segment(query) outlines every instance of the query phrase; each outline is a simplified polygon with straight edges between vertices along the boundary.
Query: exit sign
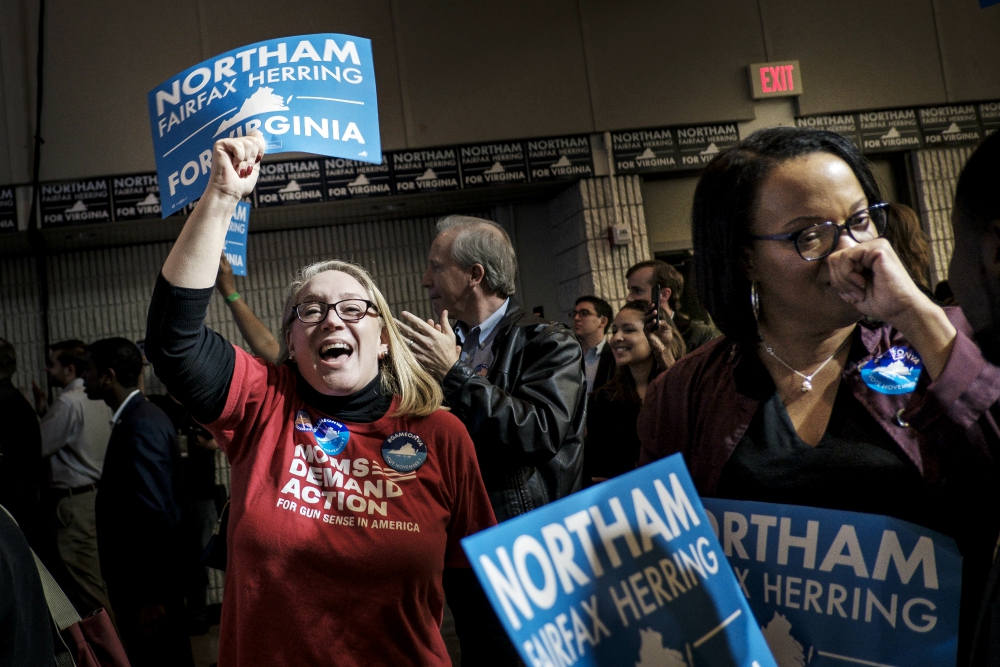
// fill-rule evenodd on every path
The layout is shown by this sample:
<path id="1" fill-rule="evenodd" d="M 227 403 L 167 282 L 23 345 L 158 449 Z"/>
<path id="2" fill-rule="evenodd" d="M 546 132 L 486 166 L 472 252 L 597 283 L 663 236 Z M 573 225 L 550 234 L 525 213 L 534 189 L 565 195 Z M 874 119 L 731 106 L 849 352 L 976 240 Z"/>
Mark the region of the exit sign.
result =
<path id="1" fill-rule="evenodd" d="M 750 64 L 749 70 L 754 99 L 802 95 L 802 85 L 800 65 L 797 60 Z"/>

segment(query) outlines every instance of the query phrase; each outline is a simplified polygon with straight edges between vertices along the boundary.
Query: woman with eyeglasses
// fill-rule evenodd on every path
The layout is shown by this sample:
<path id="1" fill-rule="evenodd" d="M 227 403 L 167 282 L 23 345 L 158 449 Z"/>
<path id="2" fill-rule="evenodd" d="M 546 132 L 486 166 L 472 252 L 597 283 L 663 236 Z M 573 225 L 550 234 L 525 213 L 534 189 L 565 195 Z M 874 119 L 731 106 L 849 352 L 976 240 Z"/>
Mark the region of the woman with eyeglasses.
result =
<path id="1" fill-rule="evenodd" d="M 364 269 L 346 262 L 328 261 L 306 266 L 290 287 L 284 310 L 279 363 L 275 366 L 226 342 L 203 323 L 229 221 L 238 201 L 254 189 L 265 144 L 259 132 L 247 137 L 221 140 L 214 145 L 210 182 L 166 260 L 156 286 L 148 316 L 146 352 L 164 382 L 210 430 L 232 464 L 232 494 L 228 534 L 228 557 L 219 646 L 219 665 L 302 664 L 370 665 L 375 664 L 451 665 L 440 631 L 446 585 L 454 612 L 481 634 L 466 650 L 489 650 L 491 638 L 483 628 L 498 628 L 462 553 L 459 539 L 496 523 L 465 426 L 441 408 L 440 386 L 419 367 L 397 329 L 385 299 Z"/>
<path id="2" fill-rule="evenodd" d="M 993 462 L 1000 434 L 991 413 L 1000 397 L 1000 371 L 984 361 L 959 310 L 940 308 L 915 285 L 885 237 L 886 207 L 866 161 L 848 139 L 825 131 L 778 127 L 755 133 L 709 163 L 696 188 L 692 218 L 696 278 L 700 299 L 725 335 L 682 359 L 650 387 L 639 418 L 642 464 L 681 451 L 701 495 L 839 509 L 894 516 L 955 536 L 965 556 L 965 590 L 981 591 L 1000 516 L 996 511 L 997 486 Z M 963 613 L 963 624 L 975 618 L 976 593 Z"/>

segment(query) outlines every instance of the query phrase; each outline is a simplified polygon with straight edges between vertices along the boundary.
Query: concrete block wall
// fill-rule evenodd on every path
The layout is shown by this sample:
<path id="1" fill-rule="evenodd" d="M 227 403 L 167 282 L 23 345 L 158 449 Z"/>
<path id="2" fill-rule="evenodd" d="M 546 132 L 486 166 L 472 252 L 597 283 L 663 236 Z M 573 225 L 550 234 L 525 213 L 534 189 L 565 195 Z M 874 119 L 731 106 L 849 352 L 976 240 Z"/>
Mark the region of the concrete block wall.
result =
<path id="1" fill-rule="evenodd" d="M 930 270 L 932 287 L 948 277 L 948 266 L 953 251 L 954 241 L 951 225 L 951 217 L 955 188 L 962 169 L 976 147 L 958 147 L 915 151 L 912 156 L 912 167 L 917 190 L 919 211 L 922 222 L 931 240 L 931 263 Z"/>
<path id="2" fill-rule="evenodd" d="M 549 203 L 549 217 L 552 230 L 554 263 L 560 310 L 565 312 L 572 308 L 577 297 L 586 294 L 593 294 L 605 299 L 615 308 L 624 302 L 626 294 L 625 273 L 631 265 L 650 258 L 649 245 L 640 187 L 640 176 L 618 176 L 584 179 L 569 187 Z M 626 225 L 631 229 L 632 243 L 626 246 L 610 246 L 607 229 L 616 224 Z"/>

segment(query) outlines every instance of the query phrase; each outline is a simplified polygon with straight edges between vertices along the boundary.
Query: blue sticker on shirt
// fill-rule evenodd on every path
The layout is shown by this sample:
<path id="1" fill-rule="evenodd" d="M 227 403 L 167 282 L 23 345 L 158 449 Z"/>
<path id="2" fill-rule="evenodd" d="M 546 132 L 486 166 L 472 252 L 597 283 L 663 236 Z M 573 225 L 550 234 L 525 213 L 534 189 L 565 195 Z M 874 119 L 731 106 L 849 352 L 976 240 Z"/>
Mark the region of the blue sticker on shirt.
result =
<path id="1" fill-rule="evenodd" d="M 907 347 L 897 347 L 893 346 L 885 353 L 865 364 L 861 370 L 861 377 L 868 387 L 883 394 L 895 395 L 910 393 L 915 390 L 919 376 L 923 368 L 921 359 L 918 353 Z"/>
<path id="2" fill-rule="evenodd" d="M 337 421 L 327 418 L 320 418 L 317 423 L 314 430 L 314 435 L 317 442 L 321 449 L 328 455 L 333 456 L 340 454 L 346 447 L 350 435 L 349 431 L 345 425 Z"/>
<path id="3" fill-rule="evenodd" d="M 313 432 L 314 429 L 307 411 L 301 410 L 296 413 L 294 424 L 295 430 L 302 432 Z"/>
<path id="4" fill-rule="evenodd" d="M 382 455 L 385 463 L 398 472 L 412 472 L 421 466 L 427 458 L 427 447 L 419 436 L 411 432 L 401 431 L 391 435 L 382 443 Z"/>

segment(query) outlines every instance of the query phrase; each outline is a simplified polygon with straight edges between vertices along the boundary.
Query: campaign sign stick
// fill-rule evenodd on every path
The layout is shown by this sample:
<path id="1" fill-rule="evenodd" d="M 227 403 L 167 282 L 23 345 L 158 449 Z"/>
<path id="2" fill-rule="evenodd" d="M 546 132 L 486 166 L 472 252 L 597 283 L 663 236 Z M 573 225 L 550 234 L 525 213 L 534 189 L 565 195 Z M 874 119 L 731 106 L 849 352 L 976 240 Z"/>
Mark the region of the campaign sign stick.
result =
<path id="1" fill-rule="evenodd" d="M 248 231 L 249 221 L 250 204 L 244 201 L 238 202 L 230 222 L 226 237 L 224 250 L 226 257 L 232 268 L 234 276 L 246 276 Z"/>
<path id="2" fill-rule="evenodd" d="M 714 534 L 681 456 L 677 454 L 547 505 L 462 540 L 468 558 L 513 643 L 528 667 L 568 667 L 572 665 L 624 665 L 640 667 L 777 667 Z"/>
<path id="3" fill-rule="evenodd" d="M 798 506 L 706 498 L 703 502 L 746 597 L 779 664 L 842 667 L 849 665 L 936 667 L 956 664 L 962 561 L 954 539 L 908 522 L 883 516 Z"/>
<path id="4" fill-rule="evenodd" d="M 217 139 L 244 136 L 256 129 L 263 133 L 268 153 L 299 151 L 376 163 L 382 163 L 378 118 L 376 88 L 370 40 L 349 35 L 315 34 L 264 41 L 238 48 L 187 69 L 148 92 L 148 104 L 161 193 L 163 218 L 176 212 L 203 192 L 211 166 L 211 149 Z"/>

